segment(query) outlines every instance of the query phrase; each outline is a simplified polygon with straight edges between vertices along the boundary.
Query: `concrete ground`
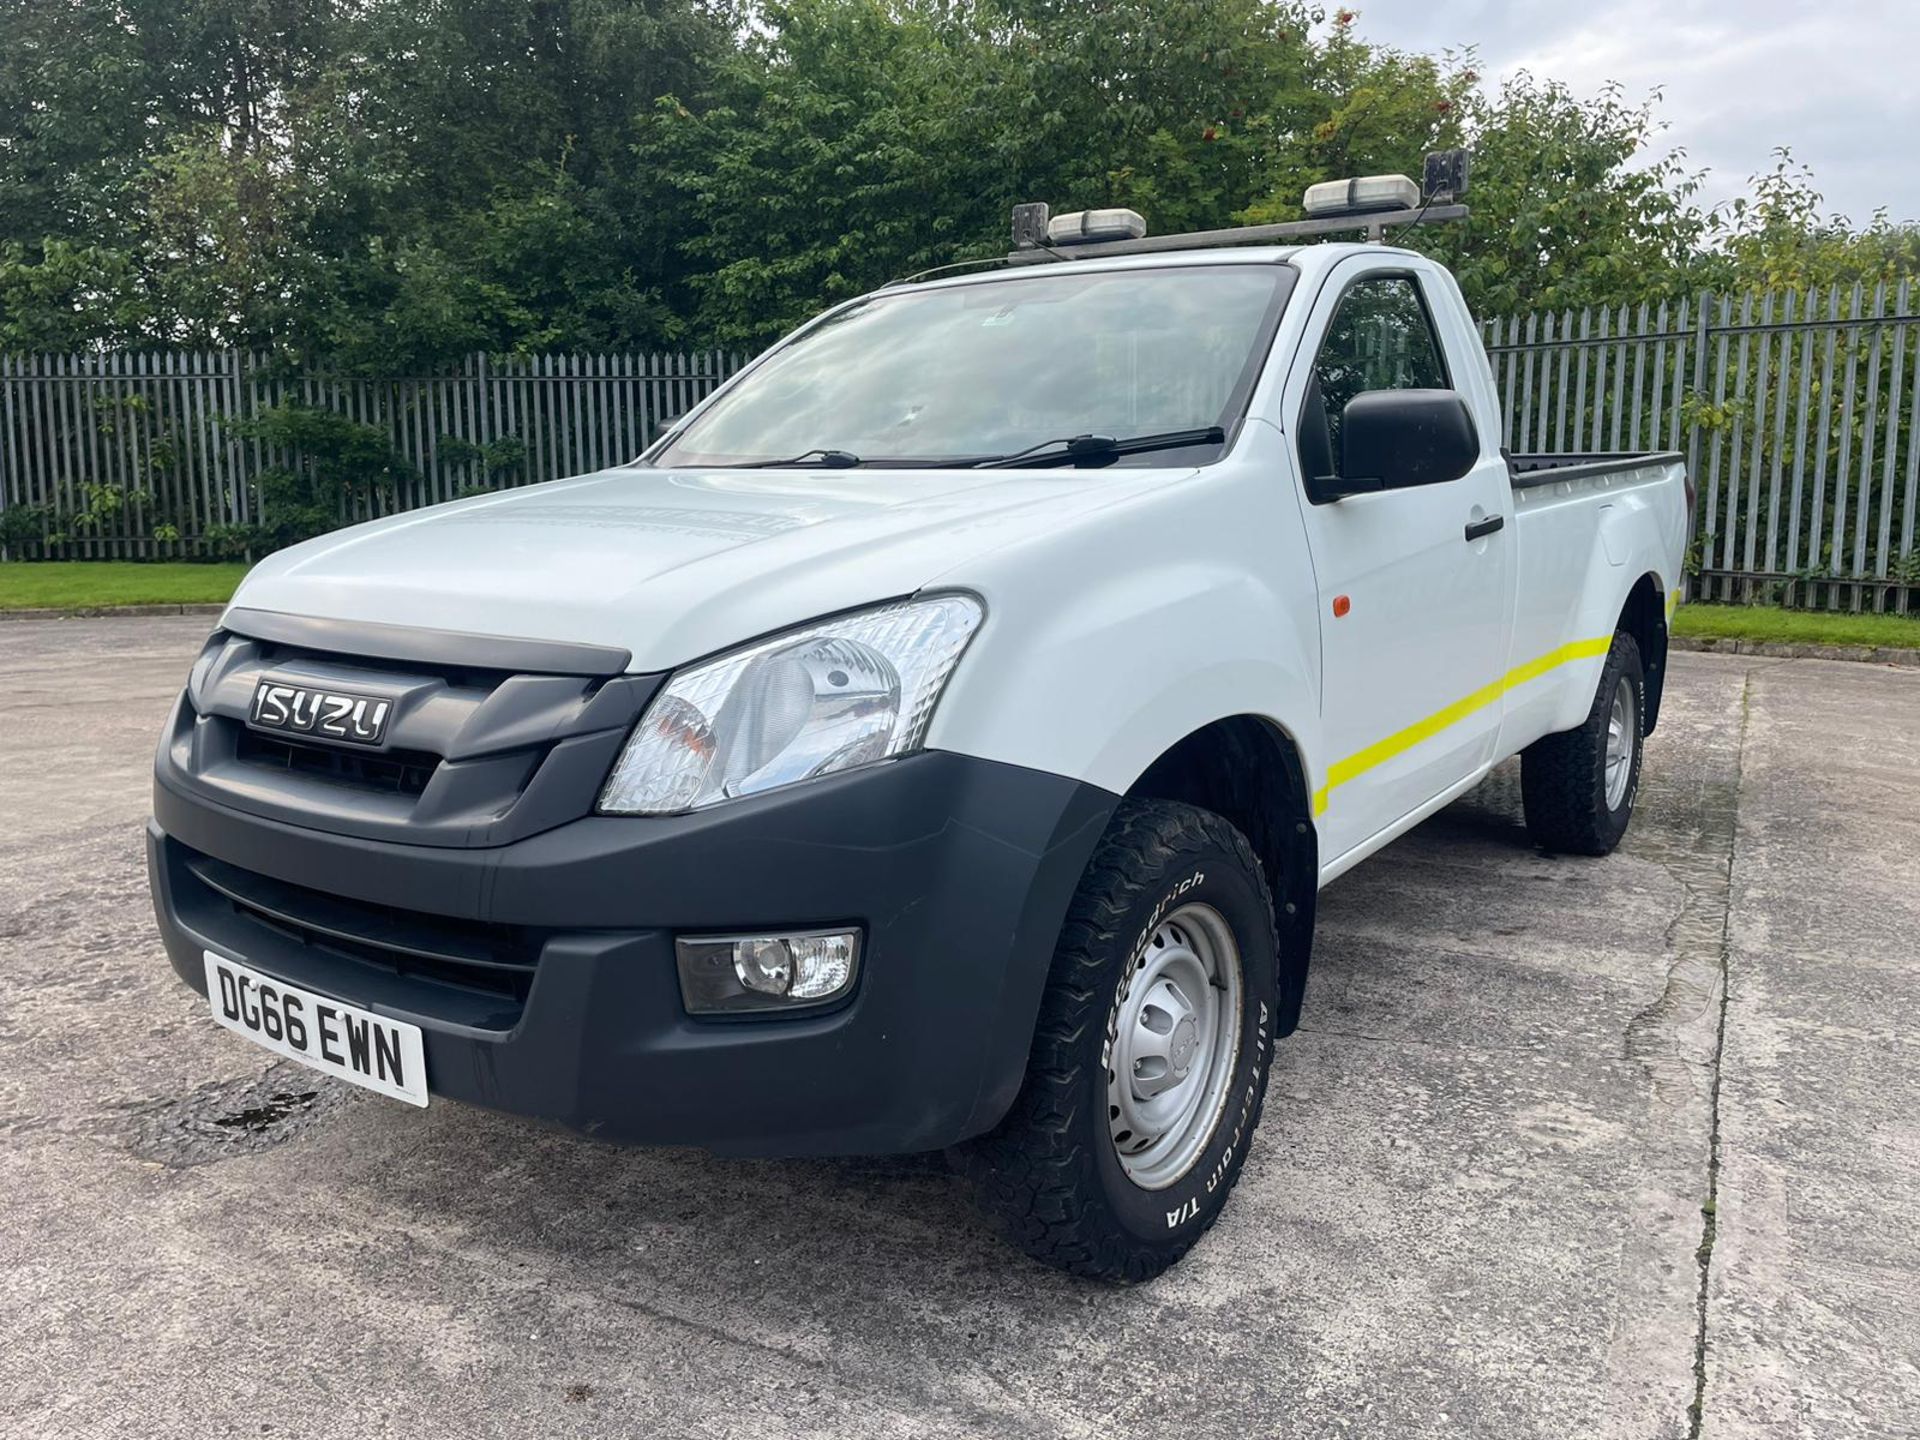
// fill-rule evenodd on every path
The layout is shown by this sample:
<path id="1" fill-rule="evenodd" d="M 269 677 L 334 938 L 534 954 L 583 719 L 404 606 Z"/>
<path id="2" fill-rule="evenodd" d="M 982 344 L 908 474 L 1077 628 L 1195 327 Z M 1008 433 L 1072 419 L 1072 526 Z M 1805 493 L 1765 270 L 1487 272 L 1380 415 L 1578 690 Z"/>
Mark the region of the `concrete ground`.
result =
<path id="1" fill-rule="evenodd" d="M 1524 843 L 1512 769 L 1328 890 L 1303 1031 L 1280 1047 L 1264 1124 L 1226 1217 L 1181 1267 L 1137 1291 L 1100 1289 L 1036 1267 L 994 1241 L 938 1159 L 775 1164 L 618 1149 L 446 1104 L 417 1113 L 280 1063 L 216 1027 L 168 968 L 152 932 L 139 845 L 152 743 L 207 621 L 178 618 L 0 623 L 0 1434 L 19 1436 L 397 1435 L 1161 1436 L 1846 1437 L 1920 1433 L 1920 1069 L 1910 1034 L 1920 1002 L 1920 673 L 1825 662 L 1678 655 L 1630 841 L 1607 862 L 1546 858 Z"/>

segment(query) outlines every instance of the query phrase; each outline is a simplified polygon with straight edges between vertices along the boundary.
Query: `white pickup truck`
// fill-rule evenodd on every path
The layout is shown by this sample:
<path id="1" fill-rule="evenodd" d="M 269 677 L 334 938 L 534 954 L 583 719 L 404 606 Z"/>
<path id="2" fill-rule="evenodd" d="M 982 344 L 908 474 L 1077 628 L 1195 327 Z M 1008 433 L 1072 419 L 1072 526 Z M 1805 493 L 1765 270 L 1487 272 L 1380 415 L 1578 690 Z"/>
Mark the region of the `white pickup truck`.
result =
<path id="1" fill-rule="evenodd" d="M 269 557 L 252 571 L 197 662 L 159 746 L 150 840 L 152 891 L 170 959 L 222 1022 L 269 1048 L 416 1106 L 446 1097 L 555 1121 L 612 1138 L 762 1156 L 950 1149 L 1015 1242 L 1043 1260 L 1092 1276 L 1139 1281 L 1173 1263 L 1218 1216 L 1252 1142 L 1272 1053 L 1301 1013 L 1318 889 L 1519 755 L 1530 831 L 1549 850 L 1601 856 L 1622 837 L 1659 701 L 1691 503 L 1677 455 L 1508 457 L 1489 367 L 1453 278 L 1423 255 L 1376 244 L 1194 248 L 1172 241 L 1031 246 L 1001 269 L 896 285 L 829 311 L 757 359 L 628 466 L 360 524 Z"/>

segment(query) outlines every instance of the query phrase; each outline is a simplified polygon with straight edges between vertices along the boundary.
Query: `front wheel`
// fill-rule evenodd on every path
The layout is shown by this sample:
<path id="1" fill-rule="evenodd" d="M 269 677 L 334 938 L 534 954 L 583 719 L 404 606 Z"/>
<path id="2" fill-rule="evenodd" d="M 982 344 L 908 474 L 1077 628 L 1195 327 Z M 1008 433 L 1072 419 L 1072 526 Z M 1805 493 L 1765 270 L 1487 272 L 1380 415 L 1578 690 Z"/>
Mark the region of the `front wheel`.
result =
<path id="1" fill-rule="evenodd" d="M 1642 663 L 1636 641 L 1625 632 L 1615 632 L 1588 717 L 1578 729 L 1542 737 L 1522 753 L 1522 794 L 1526 823 L 1534 841 L 1549 851 L 1599 856 L 1610 853 L 1625 834 L 1637 794 L 1641 764 L 1644 694 Z"/>
<path id="2" fill-rule="evenodd" d="M 1274 1022 L 1278 945 L 1269 890 L 1250 847 L 1238 830 L 1210 811 L 1166 801 L 1129 800 L 1117 810 L 1077 890 L 1053 961 L 1025 1082 L 1009 1114 L 993 1132 L 961 1148 L 958 1157 L 985 1211 L 1031 1256 L 1071 1272 L 1120 1283 L 1149 1280 L 1180 1258 L 1217 1218 L 1245 1160 L 1266 1088 Z"/>

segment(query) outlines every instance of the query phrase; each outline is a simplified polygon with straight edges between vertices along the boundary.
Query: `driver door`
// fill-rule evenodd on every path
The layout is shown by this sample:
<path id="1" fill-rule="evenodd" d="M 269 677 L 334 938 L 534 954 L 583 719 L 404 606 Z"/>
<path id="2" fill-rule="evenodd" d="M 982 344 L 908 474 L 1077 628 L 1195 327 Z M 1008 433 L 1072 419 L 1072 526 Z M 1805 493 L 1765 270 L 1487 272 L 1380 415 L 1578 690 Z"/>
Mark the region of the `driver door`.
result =
<path id="1" fill-rule="evenodd" d="M 1480 435 L 1480 459 L 1464 477 L 1443 483 L 1406 486 L 1387 474 L 1384 489 L 1320 502 L 1309 483 L 1303 509 L 1320 608 L 1323 728 L 1329 764 L 1315 798 L 1323 860 L 1333 862 L 1489 765 L 1497 739 L 1512 539 L 1508 472 L 1495 435 Z M 1333 268 L 1308 319 L 1302 364 L 1289 376 L 1288 407 L 1302 479 L 1339 473 L 1344 406 L 1359 394 L 1382 389 L 1462 389 L 1479 355 L 1456 298 L 1422 266 L 1396 256 L 1389 267 L 1369 256 Z"/>

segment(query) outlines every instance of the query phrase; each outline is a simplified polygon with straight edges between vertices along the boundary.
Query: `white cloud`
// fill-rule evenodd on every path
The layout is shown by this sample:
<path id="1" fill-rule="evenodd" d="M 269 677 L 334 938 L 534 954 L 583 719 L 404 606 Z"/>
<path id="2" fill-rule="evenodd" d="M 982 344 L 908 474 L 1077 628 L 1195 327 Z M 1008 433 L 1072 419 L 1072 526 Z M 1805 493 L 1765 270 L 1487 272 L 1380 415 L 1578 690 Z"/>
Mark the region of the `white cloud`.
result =
<path id="1" fill-rule="evenodd" d="M 1566 82 L 1579 94 L 1593 94 L 1609 81 L 1619 82 L 1631 99 L 1658 88 L 1664 96 L 1656 111 L 1672 144 L 1685 148 L 1692 166 L 1709 170 L 1703 199 L 1719 201 L 1741 192 L 1748 176 L 1771 168 L 1773 147 L 1784 145 L 1811 167 L 1828 206 L 1862 222 L 1882 206 L 1897 220 L 1920 220 L 1920 169 L 1905 148 L 1920 127 L 1920 5 L 1910 0 L 1840 0 L 1824 5 L 1768 0 L 1616 0 L 1605 6 L 1517 0 L 1379 0 L 1360 4 L 1359 30 L 1370 40 L 1422 51 L 1476 44 L 1490 84 L 1521 69 Z"/>

